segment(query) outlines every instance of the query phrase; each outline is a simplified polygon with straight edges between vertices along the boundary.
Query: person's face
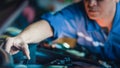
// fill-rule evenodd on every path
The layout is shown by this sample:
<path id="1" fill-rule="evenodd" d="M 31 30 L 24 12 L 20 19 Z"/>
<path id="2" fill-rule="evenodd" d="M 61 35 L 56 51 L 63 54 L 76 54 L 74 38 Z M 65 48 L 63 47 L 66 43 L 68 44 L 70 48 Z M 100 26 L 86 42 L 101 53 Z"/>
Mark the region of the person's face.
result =
<path id="1" fill-rule="evenodd" d="M 99 19 L 101 19 L 109 15 L 114 11 L 116 4 L 117 0 L 84 0 L 85 9 L 87 14 L 89 18 L 94 20 Z"/>

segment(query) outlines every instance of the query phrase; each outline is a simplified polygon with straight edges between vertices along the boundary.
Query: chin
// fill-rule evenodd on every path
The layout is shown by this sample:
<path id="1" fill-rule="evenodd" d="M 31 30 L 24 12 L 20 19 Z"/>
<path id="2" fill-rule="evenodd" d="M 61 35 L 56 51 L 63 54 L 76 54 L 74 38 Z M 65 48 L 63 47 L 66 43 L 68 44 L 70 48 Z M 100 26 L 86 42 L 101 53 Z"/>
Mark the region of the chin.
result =
<path id="1" fill-rule="evenodd" d="M 87 13 L 89 18 L 93 20 L 99 19 L 101 15 L 100 13 L 96 12 L 89 12 Z"/>
<path id="2" fill-rule="evenodd" d="M 92 20 L 97 20 L 99 18 L 93 17 L 88 17 Z"/>
<path id="3" fill-rule="evenodd" d="M 99 19 L 99 16 L 93 15 L 92 16 L 88 16 L 90 19 L 95 20 Z"/>

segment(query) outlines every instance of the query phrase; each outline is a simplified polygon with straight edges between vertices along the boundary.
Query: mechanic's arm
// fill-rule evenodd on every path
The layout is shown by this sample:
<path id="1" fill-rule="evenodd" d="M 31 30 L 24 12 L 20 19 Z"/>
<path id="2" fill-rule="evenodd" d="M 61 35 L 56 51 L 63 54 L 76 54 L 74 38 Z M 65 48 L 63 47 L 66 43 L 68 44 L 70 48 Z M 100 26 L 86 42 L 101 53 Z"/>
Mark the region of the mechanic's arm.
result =
<path id="1" fill-rule="evenodd" d="M 53 32 L 50 26 L 47 21 L 43 20 L 39 21 L 35 23 L 32 24 L 22 31 L 19 35 L 15 37 L 11 37 L 7 38 L 7 42 L 5 46 L 5 49 L 8 53 L 13 54 L 17 54 L 15 53 L 19 52 L 19 50 L 22 50 L 25 55 L 26 55 L 28 59 L 30 59 L 28 45 L 30 43 L 37 43 L 49 37 L 53 36 Z"/>
<path id="2" fill-rule="evenodd" d="M 22 32 L 17 36 L 20 37 L 24 40 L 25 43 L 37 43 L 47 38 L 52 36 L 53 34 L 52 30 L 50 26 L 47 21 L 43 20 L 41 21 L 39 21 L 29 26 L 24 30 L 22 31 L 24 32 Z"/>

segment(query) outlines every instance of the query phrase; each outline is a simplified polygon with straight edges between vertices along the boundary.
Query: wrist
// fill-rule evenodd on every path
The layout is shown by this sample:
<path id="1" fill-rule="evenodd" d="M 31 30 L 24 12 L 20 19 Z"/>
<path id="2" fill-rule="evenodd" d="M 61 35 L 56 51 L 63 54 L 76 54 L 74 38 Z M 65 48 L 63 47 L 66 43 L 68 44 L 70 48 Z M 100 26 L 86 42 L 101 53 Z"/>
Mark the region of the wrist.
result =
<path id="1" fill-rule="evenodd" d="M 20 41 L 28 44 L 27 40 L 24 39 L 26 38 L 20 35 L 16 36 L 15 38 L 20 40 Z"/>

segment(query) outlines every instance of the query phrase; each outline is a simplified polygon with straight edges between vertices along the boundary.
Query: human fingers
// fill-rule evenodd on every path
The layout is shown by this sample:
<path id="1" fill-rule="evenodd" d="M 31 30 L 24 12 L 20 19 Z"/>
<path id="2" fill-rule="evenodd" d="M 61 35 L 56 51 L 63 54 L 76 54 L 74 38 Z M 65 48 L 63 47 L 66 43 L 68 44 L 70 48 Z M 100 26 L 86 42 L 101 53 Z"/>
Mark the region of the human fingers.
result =
<path id="1" fill-rule="evenodd" d="M 29 44 L 23 43 L 22 48 L 23 53 L 25 54 L 28 60 L 30 60 L 30 53 L 28 45 Z"/>
<path id="2" fill-rule="evenodd" d="M 10 37 L 6 39 L 5 50 L 6 52 L 10 53 L 11 48 L 13 45 L 14 38 L 10 38 Z"/>

